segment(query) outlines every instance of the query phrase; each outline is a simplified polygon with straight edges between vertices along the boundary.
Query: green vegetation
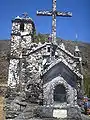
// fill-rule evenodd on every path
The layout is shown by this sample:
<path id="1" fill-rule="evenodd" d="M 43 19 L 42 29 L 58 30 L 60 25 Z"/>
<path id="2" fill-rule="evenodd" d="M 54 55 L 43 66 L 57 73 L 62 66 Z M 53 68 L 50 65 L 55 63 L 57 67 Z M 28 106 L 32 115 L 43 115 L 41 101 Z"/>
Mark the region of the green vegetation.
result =
<path id="1" fill-rule="evenodd" d="M 37 34 L 37 36 L 34 32 L 34 42 L 36 43 L 40 43 L 38 42 L 44 43 L 48 41 L 48 34 L 44 35 L 40 33 Z"/>
<path id="2" fill-rule="evenodd" d="M 85 77 L 84 75 L 84 87 L 85 93 L 89 98 L 90 96 L 90 76 L 86 75 Z"/>

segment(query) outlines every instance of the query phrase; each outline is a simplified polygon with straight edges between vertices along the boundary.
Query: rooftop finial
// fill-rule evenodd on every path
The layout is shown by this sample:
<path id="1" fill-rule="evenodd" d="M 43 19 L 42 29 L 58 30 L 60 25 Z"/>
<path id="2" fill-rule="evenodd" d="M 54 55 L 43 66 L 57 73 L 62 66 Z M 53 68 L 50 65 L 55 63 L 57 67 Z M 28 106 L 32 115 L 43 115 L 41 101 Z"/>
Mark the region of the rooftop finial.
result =
<path id="1" fill-rule="evenodd" d="M 29 17 L 28 16 L 28 13 L 26 12 L 25 12 L 21 15 L 25 18 Z"/>
<path id="2" fill-rule="evenodd" d="M 75 38 L 76 36 L 76 42 L 75 51 L 78 52 L 80 51 L 77 44 L 78 39 L 78 35 L 77 32 Z"/>
<path id="3" fill-rule="evenodd" d="M 64 43 L 61 43 L 61 47 L 64 51 L 65 49 L 65 47 Z"/>
<path id="4" fill-rule="evenodd" d="M 76 32 L 76 42 L 78 39 L 78 34 Z"/>
<path id="5" fill-rule="evenodd" d="M 20 17 L 18 16 L 15 18 L 20 19 Z"/>
<path id="6" fill-rule="evenodd" d="M 76 39 L 75 39 L 76 41 L 75 45 L 76 43 L 75 48 L 75 54 L 74 52 L 75 56 L 80 57 L 80 51 L 77 43 L 78 39 L 78 34 L 76 32 Z"/>
<path id="7" fill-rule="evenodd" d="M 75 52 L 80 52 L 79 48 L 77 47 L 79 46 L 75 46 Z"/>

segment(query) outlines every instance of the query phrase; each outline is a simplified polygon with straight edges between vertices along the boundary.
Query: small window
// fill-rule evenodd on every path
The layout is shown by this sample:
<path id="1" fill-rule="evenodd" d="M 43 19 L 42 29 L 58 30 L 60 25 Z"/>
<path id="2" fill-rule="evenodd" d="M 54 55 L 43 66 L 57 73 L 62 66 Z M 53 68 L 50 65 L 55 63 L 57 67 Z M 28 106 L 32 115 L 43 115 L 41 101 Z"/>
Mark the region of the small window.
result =
<path id="1" fill-rule="evenodd" d="M 50 52 L 50 47 L 48 47 L 47 50 L 47 52 Z"/>
<path id="2" fill-rule="evenodd" d="M 24 23 L 21 23 L 20 26 L 20 31 L 24 31 Z"/>
<path id="3" fill-rule="evenodd" d="M 58 102 L 62 103 L 67 101 L 66 98 L 66 91 L 64 86 L 59 84 L 59 85 L 56 86 L 54 92 L 54 101 L 57 102 Z"/>

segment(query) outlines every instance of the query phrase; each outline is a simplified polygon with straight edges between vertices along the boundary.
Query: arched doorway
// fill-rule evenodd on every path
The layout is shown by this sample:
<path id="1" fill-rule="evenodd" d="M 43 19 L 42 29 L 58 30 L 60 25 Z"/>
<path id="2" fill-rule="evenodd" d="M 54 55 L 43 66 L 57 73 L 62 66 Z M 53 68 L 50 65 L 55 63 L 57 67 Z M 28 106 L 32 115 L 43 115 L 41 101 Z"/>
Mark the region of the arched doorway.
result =
<path id="1" fill-rule="evenodd" d="M 63 103 L 67 101 L 66 98 L 66 91 L 64 85 L 62 85 L 60 84 L 56 86 L 54 92 L 54 101 L 58 103 Z"/>

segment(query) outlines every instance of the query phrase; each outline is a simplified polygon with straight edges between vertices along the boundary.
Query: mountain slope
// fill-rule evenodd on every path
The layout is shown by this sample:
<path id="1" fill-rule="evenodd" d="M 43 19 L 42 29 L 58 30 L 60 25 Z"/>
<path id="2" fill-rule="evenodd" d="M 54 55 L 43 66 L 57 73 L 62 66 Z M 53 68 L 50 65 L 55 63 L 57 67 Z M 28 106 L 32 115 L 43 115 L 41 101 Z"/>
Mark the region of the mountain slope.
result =
<path id="1" fill-rule="evenodd" d="M 8 68 L 9 62 L 7 58 L 7 57 L 10 53 L 10 40 L 0 40 L 0 83 L 4 83 L 2 82 L 6 83 L 7 82 L 8 72 Z"/>

